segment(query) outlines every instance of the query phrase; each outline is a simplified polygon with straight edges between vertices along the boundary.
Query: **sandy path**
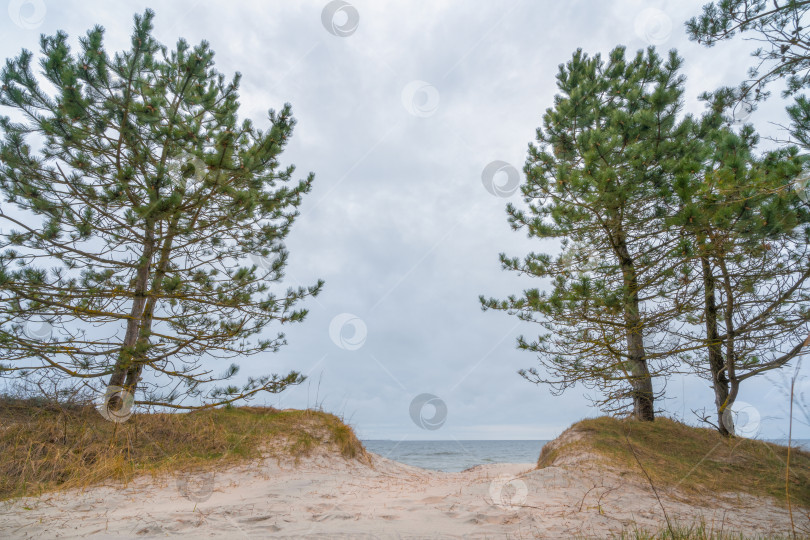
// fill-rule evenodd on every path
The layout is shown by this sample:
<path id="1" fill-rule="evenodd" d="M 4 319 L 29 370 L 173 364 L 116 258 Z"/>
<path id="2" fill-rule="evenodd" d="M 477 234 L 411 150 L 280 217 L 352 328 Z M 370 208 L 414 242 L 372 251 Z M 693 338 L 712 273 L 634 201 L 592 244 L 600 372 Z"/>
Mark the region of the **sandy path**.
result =
<path id="1" fill-rule="evenodd" d="M 635 479 L 612 472 L 606 474 L 583 464 L 534 470 L 534 464 L 506 464 L 481 466 L 459 473 L 434 472 L 403 465 L 372 454 L 372 467 L 336 458 L 312 458 L 297 467 L 269 460 L 211 475 L 198 475 L 188 484 L 184 480 L 141 478 L 125 487 L 101 487 L 16 500 L 0 505 L 0 538 L 131 538 L 262 538 L 266 537 L 367 538 L 541 538 L 603 537 L 632 522 L 654 529 L 664 525 L 663 514 L 650 489 Z M 708 526 L 762 534 L 789 530 L 787 511 L 766 501 L 742 497 L 726 500 L 713 510 L 679 501 L 663 493 L 663 503 L 671 519 L 692 523 L 702 515 Z"/>

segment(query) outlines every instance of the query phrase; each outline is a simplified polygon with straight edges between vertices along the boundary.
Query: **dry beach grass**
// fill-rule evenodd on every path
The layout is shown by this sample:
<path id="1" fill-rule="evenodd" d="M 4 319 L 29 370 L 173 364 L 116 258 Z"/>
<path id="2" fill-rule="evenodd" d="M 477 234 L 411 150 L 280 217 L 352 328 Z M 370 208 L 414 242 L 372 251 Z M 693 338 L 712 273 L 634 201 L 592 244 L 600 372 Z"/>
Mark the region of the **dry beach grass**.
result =
<path id="1" fill-rule="evenodd" d="M 58 489 L 84 488 L 106 481 L 126 482 L 144 473 L 155 475 L 180 470 L 218 468 L 270 455 L 280 458 L 302 458 L 317 448 L 351 458 L 365 459 L 365 451 L 352 430 L 334 415 L 314 410 L 279 410 L 261 407 L 226 408 L 181 414 L 137 414 L 121 424 L 107 421 L 90 404 L 71 405 L 7 398 L 0 401 L 0 500 Z"/>
<path id="2" fill-rule="evenodd" d="M 665 489 L 676 489 L 692 498 L 710 498 L 728 492 L 773 497 L 782 502 L 786 501 L 785 480 L 788 447 L 759 440 L 740 438 L 725 438 L 713 429 L 693 427 L 667 418 L 659 418 L 652 424 L 606 417 L 599 417 L 578 422 L 554 441 L 543 448 L 537 466 L 568 463 L 591 454 L 614 467 L 619 466 L 628 470 L 639 470 L 639 461 L 655 485 Z M 801 506 L 810 507 L 810 453 L 792 448 L 789 481 L 791 501 Z"/>

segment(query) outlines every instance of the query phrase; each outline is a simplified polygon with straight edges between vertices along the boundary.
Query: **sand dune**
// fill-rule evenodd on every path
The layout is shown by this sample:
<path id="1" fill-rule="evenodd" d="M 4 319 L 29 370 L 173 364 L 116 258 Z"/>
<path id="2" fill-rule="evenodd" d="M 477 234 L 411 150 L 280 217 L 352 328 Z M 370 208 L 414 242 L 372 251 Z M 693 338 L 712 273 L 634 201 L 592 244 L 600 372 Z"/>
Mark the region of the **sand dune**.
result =
<path id="1" fill-rule="evenodd" d="M 298 466 L 269 459 L 225 471 L 159 479 L 144 476 L 126 486 L 103 486 L 80 491 L 69 491 L 5 502 L 0 507 L 0 538 L 128 538 L 260 538 L 264 537 L 369 538 L 568 538 L 574 535 L 603 537 L 633 523 L 655 530 L 665 524 L 660 506 L 641 478 L 577 462 L 535 471 L 533 464 L 504 464 L 479 466 L 460 473 L 434 472 L 404 465 L 370 453 L 370 464 L 324 455 L 303 460 Z M 711 508 L 691 503 L 671 493 L 662 493 L 662 501 L 671 519 L 690 524 L 702 516 L 709 527 L 764 533 L 789 532 L 788 512 L 769 501 L 744 496 L 730 497 Z"/>

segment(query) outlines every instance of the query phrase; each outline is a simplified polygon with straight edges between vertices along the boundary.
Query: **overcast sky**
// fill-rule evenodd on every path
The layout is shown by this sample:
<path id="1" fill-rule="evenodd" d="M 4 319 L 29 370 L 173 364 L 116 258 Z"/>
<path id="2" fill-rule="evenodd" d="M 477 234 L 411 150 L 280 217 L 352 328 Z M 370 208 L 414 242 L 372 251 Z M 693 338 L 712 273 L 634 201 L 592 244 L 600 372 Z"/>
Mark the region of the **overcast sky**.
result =
<path id="1" fill-rule="evenodd" d="M 242 360 L 242 376 L 295 369 L 309 375 L 309 382 L 266 400 L 271 406 L 301 408 L 317 404 L 346 418 L 365 439 L 550 439 L 578 419 L 598 414 L 578 388 L 559 398 L 517 376 L 516 370 L 536 365 L 533 355 L 515 349 L 517 335 L 535 336 L 538 329 L 500 312 L 481 312 L 478 295 L 505 297 L 538 283 L 500 270 L 499 252 L 519 257 L 531 250 L 555 250 L 508 228 L 505 203 L 521 201 L 511 182 L 519 175 L 544 110 L 552 105 L 557 69 L 578 48 L 603 55 L 621 43 L 632 51 L 653 44 L 664 50 L 676 48 L 685 60 L 686 112 L 701 112 L 700 93 L 744 79 L 752 45 L 738 40 L 708 50 L 687 40 L 682 22 L 699 12 L 702 1 L 631 1 L 387 2 L 172 2 L 161 5 L 138 2 L 12 0 L 0 22 L 0 59 L 14 56 L 23 48 L 38 51 L 39 34 L 65 30 L 73 41 L 96 23 L 105 26 L 109 52 L 128 47 L 133 15 L 151 6 L 156 10 L 155 36 L 169 47 L 181 36 L 194 43 L 207 39 L 216 53 L 217 68 L 227 75 L 242 72 L 242 116 L 267 126 L 267 110 L 291 102 L 298 126 L 282 162 L 295 164 L 301 177 L 311 170 L 317 177 L 287 244 L 291 253 L 287 276 L 290 286 L 326 280 L 323 294 L 308 303 L 310 315 L 304 324 L 286 328 L 289 345 L 273 357 Z M 787 431 L 787 403 L 779 375 L 742 385 L 740 408 L 747 408 L 749 432 L 768 438 L 782 437 Z M 707 381 L 676 377 L 670 380 L 661 406 L 671 415 L 695 422 L 691 409 L 712 408 L 712 392 Z M 749 117 L 761 133 L 775 135 L 786 104 L 777 95 Z M 794 436 L 810 438 L 810 427 L 795 422 Z"/>

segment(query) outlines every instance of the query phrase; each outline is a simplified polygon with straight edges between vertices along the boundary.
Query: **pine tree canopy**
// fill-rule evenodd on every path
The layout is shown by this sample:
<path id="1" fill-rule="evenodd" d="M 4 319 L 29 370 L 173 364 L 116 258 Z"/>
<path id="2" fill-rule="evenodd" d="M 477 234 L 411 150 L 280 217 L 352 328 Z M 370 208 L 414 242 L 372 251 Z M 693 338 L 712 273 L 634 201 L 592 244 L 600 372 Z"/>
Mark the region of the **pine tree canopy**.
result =
<path id="1" fill-rule="evenodd" d="M 112 54 L 104 49 L 104 29 L 97 26 L 80 39 L 78 51 L 71 50 L 66 33 L 42 37 L 38 70 L 31 52 L 24 50 L 2 68 L 0 104 L 10 116 L 0 117 L 0 192 L 2 196 L 0 248 L 0 343 L 3 376 L 37 376 L 50 381 L 60 379 L 97 393 L 109 384 L 138 396 L 136 403 L 182 408 L 209 407 L 300 383 L 301 374 L 251 376 L 242 384 L 217 384 L 235 377 L 239 366 L 229 363 L 215 373 L 211 366 L 226 359 L 273 353 L 284 343 L 284 334 L 261 335 L 268 325 L 301 322 L 307 313 L 298 303 L 320 291 L 322 283 L 300 288 L 279 288 L 288 256 L 284 243 L 305 194 L 310 191 L 314 176 L 293 180 L 294 168 L 278 161 L 295 125 L 289 104 L 269 113 L 269 127 L 261 130 L 249 120 L 238 120 L 240 74 L 228 79 L 214 68 L 214 53 L 205 41 L 194 47 L 180 38 L 173 49 L 158 43 L 152 34 L 154 13 L 135 15 L 130 49 Z"/>
<path id="2" fill-rule="evenodd" d="M 579 49 L 557 75 L 559 93 L 543 117 L 543 127 L 537 130 L 537 143 L 530 145 L 525 170 L 527 180 L 521 189 L 529 210 L 508 206 L 509 221 L 515 229 L 525 228 L 530 237 L 560 239 L 562 251 L 559 256 L 531 253 L 522 260 L 501 255 L 503 268 L 550 280 L 551 291 L 541 293 L 535 288 L 504 301 L 481 299 L 484 308 L 503 309 L 530 321 L 538 317 L 547 332 L 534 341 L 519 339 L 519 347 L 535 352 L 550 378 L 533 368 L 521 373 L 532 381 L 550 383 L 559 391 L 579 382 L 598 388 L 603 396 L 594 400 L 608 410 L 620 409 L 631 399 L 636 417 L 652 420 L 654 394 L 651 377 L 665 374 L 674 360 L 670 349 L 651 342 L 650 337 L 670 324 L 677 314 L 672 276 L 676 271 L 666 255 L 677 238 L 667 233 L 664 223 L 673 186 L 680 176 L 691 175 L 700 168 L 700 145 L 692 138 L 692 118 L 680 119 L 684 78 L 677 73 L 682 61 L 674 51 L 664 60 L 651 48 L 627 57 L 623 47 L 617 47 L 605 60 L 599 55 L 589 57 Z"/>

